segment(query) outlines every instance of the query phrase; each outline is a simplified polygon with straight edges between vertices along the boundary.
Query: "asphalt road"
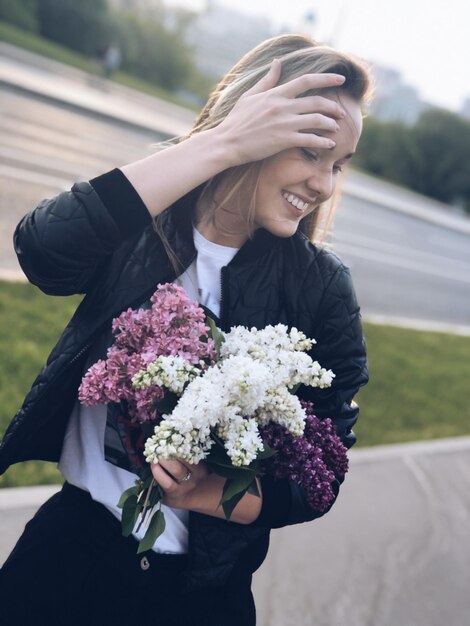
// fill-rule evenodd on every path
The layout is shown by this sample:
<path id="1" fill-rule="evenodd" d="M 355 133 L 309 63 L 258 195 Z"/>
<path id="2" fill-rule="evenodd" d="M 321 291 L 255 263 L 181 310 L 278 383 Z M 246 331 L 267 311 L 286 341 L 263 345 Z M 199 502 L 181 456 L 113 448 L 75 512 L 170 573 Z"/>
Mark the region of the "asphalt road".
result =
<path id="1" fill-rule="evenodd" d="M 332 245 L 351 268 L 364 314 L 410 318 L 470 326 L 470 234 L 463 234 L 390 209 L 379 204 L 358 199 L 346 193 L 337 214 Z M 75 180 L 88 179 L 111 168 L 147 155 L 153 150 L 152 145 L 162 138 L 155 131 L 143 132 L 118 123 L 97 118 L 85 113 L 16 92 L 3 86 L 0 113 L 0 268 L 14 272 L 18 269 L 11 247 L 11 234 L 19 218 L 42 199 L 70 186 Z M 381 183 L 362 181 L 377 187 Z"/>

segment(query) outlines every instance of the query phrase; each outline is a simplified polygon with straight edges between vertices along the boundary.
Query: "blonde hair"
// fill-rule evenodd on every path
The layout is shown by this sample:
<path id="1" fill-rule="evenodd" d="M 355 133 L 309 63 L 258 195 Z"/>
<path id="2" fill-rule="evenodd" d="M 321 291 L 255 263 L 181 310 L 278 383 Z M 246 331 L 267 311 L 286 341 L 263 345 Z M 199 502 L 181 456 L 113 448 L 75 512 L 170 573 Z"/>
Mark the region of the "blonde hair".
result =
<path id="1" fill-rule="evenodd" d="M 281 73 L 278 84 L 282 84 L 307 73 L 337 73 L 346 76 L 346 82 L 339 87 L 329 88 L 328 92 L 338 95 L 346 94 L 361 105 L 364 112 L 370 98 L 372 90 L 370 72 L 366 64 L 349 54 L 345 54 L 303 35 L 287 34 L 266 40 L 250 51 L 224 76 L 210 95 L 206 104 L 197 118 L 191 131 L 183 140 L 199 132 L 213 128 L 218 125 L 225 119 L 241 96 L 258 82 L 269 71 L 273 59 L 278 59 L 281 63 Z M 251 201 L 247 214 L 247 235 L 252 236 L 255 210 L 255 201 L 257 185 L 262 162 L 256 162 L 233 167 L 210 179 L 203 187 L 200 196 L 209 200 L 208 205 L 213 205 L 211 217 L 215 224 L 217 217 L 217 209 L 229 200 L 236 199 L 239 189 L 252 189 Z M 331 199 L 317 208 L 300 222 L 299 228 L 311 241 L 322 242 L 325 237 L 332 219 L 338 194 L 336 192 Z M 230 190 L 225 198 L 217 206 L 213 199 L 215 190 L 222 178 Z M 321 90 L 312 90 L 302 96 L 320 94 Z M 157 230 L 162 235 L 161 223 L 159 228 L 157 219 Z"/>

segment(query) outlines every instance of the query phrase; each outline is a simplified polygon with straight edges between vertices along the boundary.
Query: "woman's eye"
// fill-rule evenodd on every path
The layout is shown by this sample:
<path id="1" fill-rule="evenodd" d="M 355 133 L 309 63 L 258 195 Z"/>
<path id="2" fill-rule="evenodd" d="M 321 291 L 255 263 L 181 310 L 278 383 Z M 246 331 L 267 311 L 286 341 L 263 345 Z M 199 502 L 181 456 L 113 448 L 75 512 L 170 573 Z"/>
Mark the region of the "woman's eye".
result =
<path id="1" fill-rule="evenodd" d="M 336 165 L 333 167 L 333 171 L 336 173 L 338 173 L 342 171 L 342 166 L 340 165 Z"/>
<path id="2" fill-rule="evenodd" d="M 313 161 L 317 160 L 318 157 L 316 153 L 312 152 L 311 151 L 307 149 L 301 148 L 301 152 L 303 156 L 306 160 Z"/>

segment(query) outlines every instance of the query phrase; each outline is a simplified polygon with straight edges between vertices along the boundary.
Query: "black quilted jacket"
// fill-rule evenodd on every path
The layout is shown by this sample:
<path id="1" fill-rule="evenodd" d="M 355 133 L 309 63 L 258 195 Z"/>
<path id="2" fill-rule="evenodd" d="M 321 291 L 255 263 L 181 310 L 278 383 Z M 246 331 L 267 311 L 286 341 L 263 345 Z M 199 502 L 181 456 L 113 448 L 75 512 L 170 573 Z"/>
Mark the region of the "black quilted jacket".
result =
<path id="1" fill-rule="evenodd" d="M 14 463 L 31 459 L 58 460 L 68 418 L 74 403 L 89 348 L 109 326 L 111 319 L 129 307 L 136 307 L 146 301 L 159 283 L 175 280 L 175 273 L 142 200 L 118 169 L 90 181 L 77 184 L 70 191 L 43 202 L 20 222 L 15 233 L 15 247 L 22 267 L 31 282 L 50 295 L 86 294 L 6 433 L 0 448 L 0 474 Z M 281 322 L 298 328 L 317 340 L 313 355 L 322 365 L 333 370 L 337 376 L 330 390 L 304 389 L 301 395 L 315 402 L 317 416 L 332 418 L 343 441 L 349 447 L 356 441 L 351 429 L 357 419 L 358 409 L 352 400 L 360 386 L 367 382 L 367 367 L 359 310 L 348 270 L 333 253 L 315 247 L 299 234 L 287 239 L 278 238 L 260 229 L 222 271 L 221 326 L 225 329 L 237 324 L 260 327 Z M 188 583 L 191 588 L 223 584 L 233 571 L 248 576 L 265 559 L 269 540 L 269 529 L 310 520 L 320 516 L 305 503 L 303 490 L 291 482 L 263 477 L 263 506 L 259 518 L 252 525 L 241 525 L 194 513 L 190 513 Z M 196 254 L 192 240 L 191 214 L 196 190 L 165 212 L 165 231 L 184 268 L 190 264 Z"/>

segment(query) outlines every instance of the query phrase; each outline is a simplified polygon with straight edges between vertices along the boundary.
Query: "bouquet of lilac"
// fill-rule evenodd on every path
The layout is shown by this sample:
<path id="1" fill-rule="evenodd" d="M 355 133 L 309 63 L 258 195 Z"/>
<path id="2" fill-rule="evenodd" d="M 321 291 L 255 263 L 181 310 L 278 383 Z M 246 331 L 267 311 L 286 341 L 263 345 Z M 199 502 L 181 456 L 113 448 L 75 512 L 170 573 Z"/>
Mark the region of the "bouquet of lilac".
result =
<path id="1" fill-rule="evenodd" d="M 312 415 L 311 404 L 302 403 L 295 393 L 300 384 L 321 388 L 330 386 L 335 374 L 323 368 L 307 354 L 315 342 L 296 329 L 279 324 L 259 330 L 236 327 L 223 334 L 196 303 L 191 303 L 181 288 L 170 284 L 160 286 L 152 298 L 152 308 L 148 311 L 128 311 L 112 322 L 116 343 L 108 351 L 107 361 L 94 364 L 83 378 L 79 396 L 82 403 L 125 402 L 132 420 L 139 422 L 147 435 L 152 427 L 143 453 L 148 464 L 158 459 L 178 458 L 193 465 L 205 460 L 211 470 L 226 478 L 221 504 L 228 519 L 236 505 L 246 492 L 258 493 L 257 478 L 267 472 L 276 477 L 293 479 L 305 487 L 311 504 L 318 510 L 326 509 L 334 498 L 331 484 L 335 476 L 343 477 L 347 467 L 346 450 L 334 433 L 329 422 L 321 422 Z M 119 505 L 122 509 L 123 534 L 130 535 L 141 516 L 137 530 L 145 523 L 148 530 L 139 545 L 139 552 L 150 549 L 164 529 L 164 518 L 159 503 L 163 495 L 148 466 L 135 485 L 122 495 Z"/>

